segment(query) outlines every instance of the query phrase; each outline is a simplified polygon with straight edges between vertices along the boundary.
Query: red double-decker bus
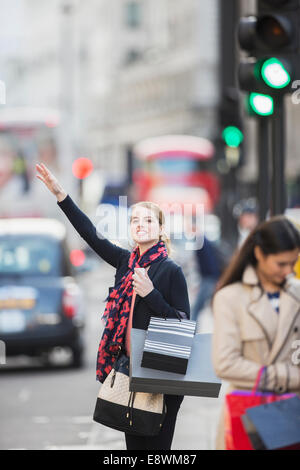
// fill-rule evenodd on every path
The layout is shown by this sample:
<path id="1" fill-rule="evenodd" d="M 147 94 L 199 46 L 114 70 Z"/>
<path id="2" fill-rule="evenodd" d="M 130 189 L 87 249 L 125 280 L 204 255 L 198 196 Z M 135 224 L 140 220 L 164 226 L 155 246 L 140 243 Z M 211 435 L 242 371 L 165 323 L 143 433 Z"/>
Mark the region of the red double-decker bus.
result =
<path id="1" fill-rule="evenodd" d="M 147 200 L 170 206 L 170 212 L 173 207 L 181 207 L 184 203 L 186 208 L 190 203 L 193 213 L 197 204 L 202 204 L 206 213 L 212 212 L 220 196 L 220 186 L 218 178 L 211 167 L 215 151 L 214 145 L 209 140 L 199 137 L 184 135 L 168 135 L 146 139 L 138 143 L 133 149 L 134 159 L 133 179 L 136 201 Z"/>

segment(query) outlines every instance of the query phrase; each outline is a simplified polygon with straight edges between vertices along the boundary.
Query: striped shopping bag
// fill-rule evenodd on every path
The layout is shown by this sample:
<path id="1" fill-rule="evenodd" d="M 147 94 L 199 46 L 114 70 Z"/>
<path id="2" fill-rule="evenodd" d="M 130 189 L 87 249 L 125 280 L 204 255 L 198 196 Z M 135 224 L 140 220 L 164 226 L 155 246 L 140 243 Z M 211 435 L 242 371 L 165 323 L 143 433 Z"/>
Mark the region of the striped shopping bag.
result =
<path id="1" fill-rule="evenodd" d="M 196 322 L 185 319 L 164 318 L 151 317 L 146 335 L 141 365 L 143 367 L 181 374 L 185 374 L 186 372 L 196 328 Z"/>

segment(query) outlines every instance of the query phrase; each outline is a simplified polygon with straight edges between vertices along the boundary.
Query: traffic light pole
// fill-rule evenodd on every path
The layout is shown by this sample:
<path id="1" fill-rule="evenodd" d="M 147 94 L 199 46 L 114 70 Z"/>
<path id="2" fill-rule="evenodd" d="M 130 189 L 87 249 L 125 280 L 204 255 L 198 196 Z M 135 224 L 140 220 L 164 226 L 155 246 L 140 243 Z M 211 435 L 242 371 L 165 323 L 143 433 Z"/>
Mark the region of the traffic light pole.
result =
<path id="1" fill-rule="evenodd" d="M 257 139 L 258 161 L 258 190 L 259 212 L 259 220 L 263 222 L 266 218 L 269 208 L 270 198 L 270 193 L 269 189 L 270 185 L 269 164 L 270 154 L 270 122 L 268 118 L 261 118 L 257 120 Z"/>
<path id="2" fill-rule="evenodd" d="M 236 72 L 237 50 L 235 36 L 235 30 L 238 19 L 240 16 L 240 4 L 239 0 L 219 0 L 219 24 L 220 32 L 219 39 L 220 61 L 219 69 L 220 97 L 219 114 L 218 119 L 220 128 L 223 129 L 227 126 L 233 124 L 232 118 L 236 118 L 239 114 L 239 107 L 238 92 L 236 80 Z M 224 174 L 222 180 L 222 188 L 223 196 L 220 203 L 220 213 L 222 228 L 222 237 L 229 241 L 237 239 L 238 235 L 236 225 L 236 221 L 233 215 L 233 207 L 236 200 L 237 185 L 236 176 L 236 168 L 232 167 L 228 169 L 228 173 Z"/>
<path id="3" fill-rule="evenodd" d="M 244 91 L 251 92 L 260 97 L 260 103 L 265 109 L 269 108 L 271 137 L 270 142 L 270 152 L 272 164 L 271 204 L 270 215 L 284 214 L 287 203 L 285 180 L 285 120 L 284 95 L 292 92 L 292 83 L 300 76 L 300 34 L 299 30 L 300 10 L 300 0 L 258 0 L 255 2 L 256 10 L 255 15 L 249 15 L 240 19 L 238 31 L 238 38 L 241 49 L 248 53 L 248 57 L 240 61 L 238 74 L 240 88 Z M 261 168 L 262 176 L 262 181 L 266 179 L 265 168 Z M 259 145 L 263 148 L 265 144 L 264 137 L 259 137 L 263 140 Z M 262 186 L 259 190 L 262 195 L 260 199 L 264 198 Z M 263 128 L 259 134 L 264 134 Z M 264 163 L 260 159 L 260 166 Z M 262 148 L 259 153 L 263 154 Z M 266 115 L 258 112 L 257 114 Z"/>
<path id="4" fill-rule="evenodd" d="M 271 145 L 272 153 L 272 189 L 271 212 L 272 216 L 280 214 L 283 214 L 286 208 L 286 198 L 285 175 L 285 124 L 284 101 L 284 96 L 279 96 L 276 101 L 275 108 L 275 112 L 271 119 L 272 135 L 272 141 Z"/>

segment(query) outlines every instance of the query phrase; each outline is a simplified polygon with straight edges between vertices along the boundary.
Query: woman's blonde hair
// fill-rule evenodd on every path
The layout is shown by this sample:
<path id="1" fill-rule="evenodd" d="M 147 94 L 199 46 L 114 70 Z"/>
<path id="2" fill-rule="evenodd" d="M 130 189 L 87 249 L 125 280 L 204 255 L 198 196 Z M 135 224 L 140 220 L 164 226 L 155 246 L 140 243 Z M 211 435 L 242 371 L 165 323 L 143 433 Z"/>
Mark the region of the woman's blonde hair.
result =
<path id="1" fill-rule="evenodd" d="M 155 203 L 150 201 L 141 201 L 134 204 L 130 207 L 131 211 L 130 221 L 131 221 L 133 209 L 137 207 L 144 207 L 149 209 L 154 213 L 158 220 L 160 227 L 164 226 L 165 224 L 165 217 L 164 213 L 158 204 Z M 163 241 L 165 244 L 167 249 L 168 255 L 169 256 L 172 254 L 173 250 L 171 245 L 171 241 L 166 232 L 164 232 L 159 236 L 159 240 Z"/>

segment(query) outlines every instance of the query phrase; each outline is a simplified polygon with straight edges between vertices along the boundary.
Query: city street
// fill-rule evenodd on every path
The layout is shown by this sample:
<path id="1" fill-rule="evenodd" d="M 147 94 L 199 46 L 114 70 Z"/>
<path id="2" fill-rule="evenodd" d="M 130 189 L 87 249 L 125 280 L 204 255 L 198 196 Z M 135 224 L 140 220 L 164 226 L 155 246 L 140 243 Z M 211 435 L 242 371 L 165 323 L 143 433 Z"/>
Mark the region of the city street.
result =
<path id="1" fill-rule="evenodd" d="M 32 361 L 25 358 L 9 359 L 6 365 L 1 366 L 0 378 L 1 382 L 0 395 L 1 404 L 0 415 L 0 449 L 116 449 L 125 450 L 125 441 L 122 433 L 110 429 L 93 422 L 92 416 L 99 385 L 95 378 L 95 361 L 101 329 L 100 317 L 105 305 L 104 300 L 112 283 L 114 269 L 102 262 L 97 272 L 82 274 L 79 281 L 85 293 L 87 304 L 87 322 L 86 335 L 87 351 L 86 366 L 82 371 L 58 366 L 50 369 L 42 368 Z M 222 399 L 186 397 L 179 412 L 173 445 L 173 450 L 196 449 L 213 449 L 218 416 Z M 212 326 L 210 311 L 205 310 L 200 325 L 201 331 L 209 332 Z M 66 360 L 62 357 L 58 357 L 57 362 Z"/>
<path id="2" fill-rule="evenodd" d="M 192 321 L 200 310 L 196 332 L 215 335 L 210 350 L 218 376 L 224 377 L 218 398 L 185 396 L 178 414 L 171 450 L 212 450 L 223 447 L 218 427 L 228 383 L 234 391 L 232 410 L 227 396 L 226 447 L 246 450 L 262 445 L 267 449 L 289 448 L 300 443 L 293 421 L 300 417 L 300 400 L 284 401 L 287 409 L 278 420 L 273 407 L 248 410 L 266 395 L 269 403 L 289 398 L 290 393 L 299 395 L 300 287 L 300 139 L 300 0 L 206 0 L 115 1 L 101 0 L 53 0 L 49 2 L 0 0 L 0 366 L 0 450 L 126 450 L 125 435 L 92 421 L 101 384 L 96 380 L 110 364 L 111 337 L 104 335 L 97 365 L 98 350 L 105 323 L 101 319 L 107 304 L 107 324 L 114 342 L 128 344 L 131 326 L 146 330 L 150 312 L 174 318 L 174 307 L 179 313 L 190 311 Z M 194 326 L 172 323 L 166 341 L 166 323 L 156 321 L 147 338 L 145 358 L 155 365 L 158 356 L 176 352 L 176 367 L 189 360 L 188 386 L 197 388 L 194 370 L 209 394 L 211 389 L 208 336 L 193 339 L 193 355 L 189 355 Z M 168 404 L 167 418 L 159 438 L 168 449 L 174 422 L 173 406 Z M 175 391 L 164 372 L 164 387 L 156 392 Z M 145 378 L 132 370 L 137 387 L 146 385 Z M 130 308 L 133 291 L 144 300 Z M 115 378 L 112 394 L 121 394 L 123 388 Z M 110 244 L 107 240 L 132 251 L 131 257 Z M 158 264 L 168 255 L 182 270 L 167 262 Z M 124 403 L 131 408 L 132 394 Z M 151 284 L 144 270 L 150 268 Z M 125 277 L 129 263 L 132 275 Z"/>

